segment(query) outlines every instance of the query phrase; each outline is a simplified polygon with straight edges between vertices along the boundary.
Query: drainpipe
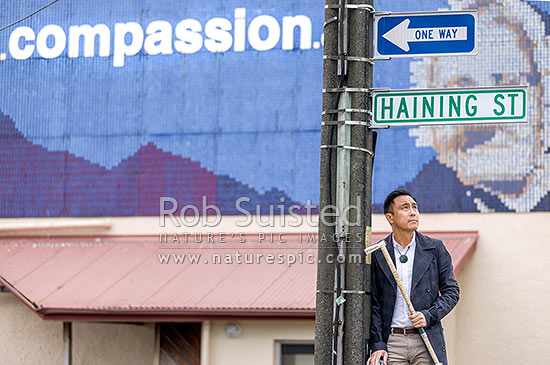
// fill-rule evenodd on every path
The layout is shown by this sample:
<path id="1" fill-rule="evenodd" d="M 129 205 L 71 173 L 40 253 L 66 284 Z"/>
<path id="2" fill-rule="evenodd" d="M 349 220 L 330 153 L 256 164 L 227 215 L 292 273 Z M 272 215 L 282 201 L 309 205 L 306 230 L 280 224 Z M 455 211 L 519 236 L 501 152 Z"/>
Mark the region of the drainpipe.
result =
<path id="1" fill-rule="evenodd" d="M 210 337 L 211 325 L 211 321 L 203 321 L 201 327 L 201 342 L 200 340 L 201 345 L 200 350 L 200 365 L 209 365 L 210 363 L 209 355 L 210 345 Z"/>
<path id="2" fill-rule="evenodd" d="M 72 322 L 63 322 L 63 365 L 72 365 Z"/>

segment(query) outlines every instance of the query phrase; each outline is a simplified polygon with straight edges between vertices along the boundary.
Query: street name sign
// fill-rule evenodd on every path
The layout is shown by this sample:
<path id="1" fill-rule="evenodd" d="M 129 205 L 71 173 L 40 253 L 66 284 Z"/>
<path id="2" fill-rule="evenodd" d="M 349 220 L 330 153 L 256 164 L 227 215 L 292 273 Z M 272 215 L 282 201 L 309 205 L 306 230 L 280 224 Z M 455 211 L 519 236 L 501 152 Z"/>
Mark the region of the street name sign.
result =
<path id="1" fill-rule="evenodd" d="M 468 55 L 473 55 L 477 53 L 476 37 L 477 33 L 477 10 L 471 11 L 450 11 L 415 13 L 396 13 L 388 15 L 376 16 L 374 26 L 374 45 L 376 57 L 412 57 L 435 56 Z"/>
<path id="2" fill-rule="evenodd" d="M 507 86 L 505 87 L 468 88 L 438 89 L 424 89 L 398 90 L 373 93 L 373 111 L 372 126 L 405 126 L 428 125 L 455 124 L 502 123 L 526 122 L 527 87 L 523 86 Z"/>

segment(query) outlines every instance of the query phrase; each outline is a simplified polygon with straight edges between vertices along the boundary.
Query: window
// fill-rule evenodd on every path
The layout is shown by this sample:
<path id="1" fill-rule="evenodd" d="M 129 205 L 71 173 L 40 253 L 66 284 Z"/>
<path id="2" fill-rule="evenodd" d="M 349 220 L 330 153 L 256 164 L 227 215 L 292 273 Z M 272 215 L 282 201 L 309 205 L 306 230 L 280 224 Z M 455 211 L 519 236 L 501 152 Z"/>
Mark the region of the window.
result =
<path id="1" fill-rule="evenodd" d="M 305 341 L 301 342 L 293 341 L 278 341 L 276 344 L 276 365 L 314 365 L 314 346 L 313 342 Z"/>

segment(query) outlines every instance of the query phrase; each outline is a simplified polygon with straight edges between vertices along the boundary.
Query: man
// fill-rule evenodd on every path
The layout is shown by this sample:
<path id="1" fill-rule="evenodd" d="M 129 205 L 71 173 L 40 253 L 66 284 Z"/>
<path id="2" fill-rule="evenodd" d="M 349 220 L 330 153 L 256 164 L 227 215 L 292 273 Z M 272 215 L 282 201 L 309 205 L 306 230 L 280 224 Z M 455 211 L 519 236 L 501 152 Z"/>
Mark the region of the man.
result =
<path id="1" fill-rule="evenodd" d="M 453 309 L 459 298 L 459 288 L 453 272 L 453 268 L 450 255 L 441 241 L 416 232 L 419 225 L 419 214 L 417 202 L 407 190 L 395 190 L 386 197 L 384 204 L 384 214 L 392 228 L 392 234 L 385 238 L 388 250 L 396 266 L 400 278 L 408 293 L 417 314 L 412 316 L 382 253 L 378 250 L 372 254 L 372 301 L 370 335 L 372 353 L 368 361 L 369 365 L 379 365 L 380 360 L 389 365 L 408 365 L 431 364 L 431 358 L 418 332 L 418 328 L 424 327 L 440 363 L 447 364 L 446 352 L 441 319 Z"/>

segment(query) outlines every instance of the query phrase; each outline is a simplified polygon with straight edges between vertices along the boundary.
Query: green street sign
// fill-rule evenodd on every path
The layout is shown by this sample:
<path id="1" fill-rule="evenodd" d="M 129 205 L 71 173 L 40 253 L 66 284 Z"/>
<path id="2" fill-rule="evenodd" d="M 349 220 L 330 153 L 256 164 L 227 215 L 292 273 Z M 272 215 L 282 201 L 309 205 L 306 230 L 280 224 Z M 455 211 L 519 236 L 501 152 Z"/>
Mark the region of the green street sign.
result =
<path id="1" fill-rule="evenodd" d="M 509 86 L 505 87 L 430 89 L 396 90 L 384 92 L 373 92 L 373 126 L 405 126 L 428 125 L 456 124 L 506 123 L 526 122 L 526 108 L 527 88 L 523 86 Z"/>

